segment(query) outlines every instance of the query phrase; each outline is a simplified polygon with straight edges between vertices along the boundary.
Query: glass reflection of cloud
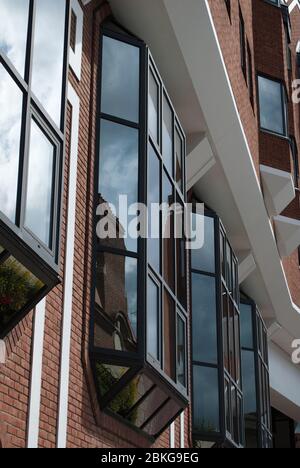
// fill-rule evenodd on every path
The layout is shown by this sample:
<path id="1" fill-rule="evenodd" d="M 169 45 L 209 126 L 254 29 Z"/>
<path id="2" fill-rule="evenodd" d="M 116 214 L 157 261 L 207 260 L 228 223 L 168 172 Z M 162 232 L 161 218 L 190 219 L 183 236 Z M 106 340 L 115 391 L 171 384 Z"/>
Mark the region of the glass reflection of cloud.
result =
<path id="1" fill-rule="evenodd" d="M 261 121 L 261 127 L 282 134 L 284 129 L 283 116 L 282 112 L 281 89 L 281 84 L 277 82 L 266 79 L 262 77 L 259 77 L 260 97 L 260 105 L 261 113 L 260 117 Z"/>
<path id="2" fill-rule="evenodd" d="M 0 16 L 1 20 L 0 37 L 0 49 L 11 61 L 21 75 L 24 76 L 26 48 L 29 5 L 29 0 L 0 0 Z"/>
<path id="3" fill-rule="evenodd" d="M 1 64 L 0 66 L 0 159 L 0 209 L 11 221 L 15 222 L 18 175 L 20 140 L 22 105 L 22 93 Z"/>
<path id="4" fill-rule="evenodd" d="M 38 0 L 36 7 L 36 22 L 34 42 L 33 65 L 32 87 L 35 94 L 47 111 L 57 125 L 60 126 L 62 87 L 63 63 L 65 12 L 66 4 L 65 0 Z"/>
<path id="5" fill-rule="evenodd" d="M 28 178 L 28 185 L 26 209 L 26 224 L 28 228 L 38 236 L 40 240 L 49 246 L 49 236 L 51 217 L 52 176 L 53 174 L 54 150 L 53 146 L 39 128 L 35 122 L 32 122 L 31 133 Z"/>

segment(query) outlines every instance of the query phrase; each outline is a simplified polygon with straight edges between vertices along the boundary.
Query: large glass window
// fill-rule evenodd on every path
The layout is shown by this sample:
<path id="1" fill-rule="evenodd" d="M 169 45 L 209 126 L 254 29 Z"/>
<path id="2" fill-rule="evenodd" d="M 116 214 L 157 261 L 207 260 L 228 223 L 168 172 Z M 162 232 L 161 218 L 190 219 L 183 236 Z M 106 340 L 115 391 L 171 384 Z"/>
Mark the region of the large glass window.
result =
<path id="1" fill-rule="evenodd" d="M 254 303 L 243 296 L 241 302 L 241 336 L 242 358 L 242 370 L 244 401 L 245 429 L 245 444 L 246 448 L 271 448 L 272 444 L 271 419 L 270 412 L 270 394 L 268 360 L 267 332 L 261 316 Z"/>
<path id="2" fill-rule="evenodd" d="M 175 239 L 176 228 L 184 230 L 179 223 L 178 214 L 173 205 L 177 201 L 184 219 L 185 193 L 185 137 L 156 67 L 148 50 L 143 43 L 125 33 L 123 37 L 120 33 L 120 28 L 109 22 L 104 26 L 101 42 L 101 68 L 99 77 L 101 85 L 101 95 L 98 117 L 98 146 L 99 152 L 96 189 L 97 204 L 106 209 L 97 210 L 97 225 L 106 218 L 117 227 L 115 238 L 108 233 L 102 238 L 98 236 L 95 242 L 94 288 L 92 306 L 91 360 L 96 383 L 100 393 L 99 403 L 104 410 L 117 415 L 127 423 L 145 432 L 155 439 L 187 405 L 187 329 L 188 325 L 187 302 L 187 263 L 184 236 Z M 140 221 L 148 227 L 148 237 L 133 238 L 123 209 L 119 204 L 120 196 L 125 197 L 131 214 L 138 215 L 138 209 L 131 206 L 140 202 L 148 205 L 148 218 Z M 164 203 L 165 210 L 161 211 L 160 206 Z"/>
<path id="3" fill-rule="evenodd" d="M 199 222 L 204 223 L 204 245 L 198 250 L 192 251 L 192 325 L 193 379 L 193 435 L 196 446 L 202 446 L 209 442 L 215 442 L 217 446 L 227 446 L 242 447 L 244 442 L 243 425 L 243 398 L 241 382 L 240 329 L 240 320 L 238 282 L 238 267 L 237 259 L 231 247 L 218 217 L 207 210 L 204 216 L 196 213 L 192 214 L 194 225 L 197 217 Z"/>
<path id="4" fill-rule="evenodd" d="M 1 109 L 0 122 L 0 242 L 4 249 L 30 275 L 42 284 L 42 288 L 30 288 L 30 294 L 26 295 L 26 300 L 15 302 L 14 314 L 7 314 L 12 320 L 2 321 L 0 327 L 0 338 L 8 332 L 19 319 L 59 282 L 58 270 L 59 257 L 60 218 L 62 187 L 67 63 L 67 44 L 69 17 L 69 1 L 57 0 L 0 0 L 0 15 L 2 23 L 0 34 L 0 105 Z M 3 268 L 2 275 L 9 274 L 8 268 Z M 19 304 L 19 314 L 15 305 Z"/>
<path id="5" fill-rule="evenodd" d="M 23 99 L 23 93 L 6 69 L 0 63 L 0 106 L 1 110 L 0 115 L 0 210 L 15 224 L 16 218 L 17 200 L 19 176 L 19 164 L 21 140 L 22 119 Z"/>
<path id="6" fill-rule="evenodd" d="M 285 88 L 282 82 L 270 79 L 259 75 L 258 78 L 259 102 L 260 118 L 260 123 L 261 129 L 269 131 L 280 135 L 287 136 L 288 123 L 287 112 L 287 100 Z"/>

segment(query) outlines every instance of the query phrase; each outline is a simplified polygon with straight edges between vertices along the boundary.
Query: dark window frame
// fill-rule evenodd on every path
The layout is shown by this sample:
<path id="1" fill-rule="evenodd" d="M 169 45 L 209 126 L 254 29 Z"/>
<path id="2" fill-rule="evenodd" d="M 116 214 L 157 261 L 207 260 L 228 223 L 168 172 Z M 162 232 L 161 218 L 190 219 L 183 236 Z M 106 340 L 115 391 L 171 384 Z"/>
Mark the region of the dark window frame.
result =
<path id="1" fill-rule="evenodd" d="M 285 140 L 289 140 L 288 133 L 289 135 L 289 120 L 288 107 L 289 103 L 288 94 L 287 90 L 286 85 L 282 80 L 261 72 L 257 72 L 256 79 L 257 91 L 258 89 L 257 96 L 258 115 L 259 123 L 259 127 L 261 132 L 276 136 L 280 138 Z M 262 127 L 261 122 L 260 100 L 259 81 L 260 76 L 261 77 L 270 81 L 278 83 L 281 85 L 281 106 L 283 121 L 283 133 L 278 133 L 275 131 Z"/>
<path id="2" fill-rule="evenodd" d="M 223 238 L 226 250 L 223 249 L 224 259 L 226 265 L 226 255 L 227 245 L 230 250 L 231 266 L 231 277 L 233 274 L 232 266 L 235 261 L 238 266 L 238 261 L 227 237 L 225 229 L 220 219 L 215 212 L 205 208 L 204 216 L 214 219 L 215 251 L 215 273 L 210 273 L 190 267 L 190 283 L 192 286 L 192 274 L 198 274 L 203 276 L 211 277 L 216 279 L 216 315 L 217 337 L 217 364 L 211 364 L 206 362 L 196 361 L 193 358 L 193 344 L 192 321 L 191 319 L 190 326 L 192 361 L 192 368 L 195 366 L 216 369 L 218 373 L 219 415 L 220 432 L 206 433 L 193 430 L 193 438 L 195 442 L 199 441 L 214 442 L 218 445 L 237 448 L 242 448 L 244 444 L 243 415 L 242 413 L 238 422 L 239 440 L 239 444 L 234 441 L 234 433 L 231 403 L 231 395 L 229 406 L 230 422 L 232 433 L 227 431 L 226 420 L 226 404 L 225 381 L 228 381 L 230 389 L 234 387 L 237 400 L 241 401 L 241 411 L 243 407 L 243 397 L 241 375 L 241 346 L 239 346 L 238 358 L 240 365 L 240 376 L 236 376 L 237 380 L 235 382 L 232 374 L 225 368 L 223 333 L 223 291 L 226 291 L 228 297 L 227 306 L 227 317 L 229 309 L 229 301 L 232 301 L 233 309 L 239 315 L 239 299 L 238 271 L 235 270 L 236 279 L 231 279 L 232 284 L 237 291 L 233 296 L 228 286 L 228 268 L 226 267 L 226 278 L 224 278 L 222 271 L 220 243 Z M 195 388 L 192 384 L 192 410 L 194 415 Z M 233 324 L 234 353 L 236 353 L 235 344 L 235 333 Z M 237 368 L 237 363 L 235 360 L 235 373 Z M 228 335 L 228 344 L 229 342 L 229 333 Z M 240 383 L 238 387 L 238 378 Z"/>
<path id="3" fill-rule="evenodd" d="M 147 331 L 146 327 L 147 319 L 146 313 L 147 307 L 147 287 L 148 275 L 157 285 L 159 277 L 156 272 L 147 266 L 147 239 L 139 239 L 137 252 L 132 252 L 102 245 L 97 245 L 96 228 L 98 218 L 94 215 L 93 248 L 92 282 L 92 291 L 96 290 L 96 252 L 105 252 L 138 259 L 138 270 L 139 286 L 137 292 L 138 307 L 139 313 L 137 317 L 137 352 L 122 352 L 111 349 L 99 348 L 94 347 L 95 304 L 93 292 L 91 296 L 91 312 L 89 350 L 90 360 L 100 408 L 137 432 L 142 434 L 152 441 L 161 435 L 167 426 L 162 427 L 157 434 L 152 437 L 144 431 L 150 420 L 155 422 L 155 417 L 171 404 L 174 409 L 178 408 L 176 414 L 169 418 L 167 425 L 171 424 L 187 406 L 189 400 L 188 387 L 184 388 L 178 383 L 169 378 L 163 370 L 156 365 L 155 359 L 147 359 Z M 138 201 L 147 204 L 147 161 L 149 141 L 153 140 L 149 134 L 147 125 L 148 119 L 148 73 L 151 55 L 145 43 L 129 33 L 111 19 L 99 27 L 99 63 L 97 93 L 98 95 L 97 130 L 96 153 L 99 154 L 100 144 L 100 131 L 101 118 L 134 128 L 139 129 L 139 175 Z M 129 44 L 140 49 L 140 102 L 139 123 L 137 124 L 101 113 L 102 63 L 103 35 Z M 162 390 L 166 395 L 166 399 L 163 403 L 140 428 L 111 410 L 109 406 L 115 397 L 139 375 L 144 374 L 149 377 L 153 384 L 153 389 L 157 388 Z M 124 362 L 129 369 L 112 389 L 103 397 L 97 384 L 97 363 L 102 363 L 124 367 Z M 96 187 L 94 199 L 95 209 L 99 203 L 98 184 L 100 157 L 98 157 L 95 166 L 94 182 Z M 185 314 L 184 309 L 176 302 L 175 313 Z M 174 294 L 170 289 L 167 284 L 162 282 L 162 287 L 174 298 Z M 144 396 L 135 405 L 136 409 L 144 402 Z M 152 64 L 159 79 L 161 79 L 154 62 Z M 188 361 L 186 367 L 186 380 L 188 384 Z M 159 144 L 163 143 L 160 129 Z M 187 353 L 187 325 L 186 327 L 186 357 Z M 163 341 L 160 345 L 160 354 L 162 355 Z M 162 325 L 158 333 L 162 336 Z M 177 350 L 177 336 L 174 343 Z M 157 143 L 154 151 L 158 153 Z M 175 164 L 175 151 L 173 154 Z M 162 97 L 160 94 L 160 106 Z M 159 314 L 162 315 L 162 308 Z"/>
<path id="4" fill-rule="evenodd" d="M 246 30 L 244 18 L 242 10 L 240 4 L 239 5 L 239 24 L 240 44 L 240 54 L 241 66 L 244 77 L 247 84 L 247 58 L 246 41 L 247 43 L 246 36 Z"/>
<path id="5" fill-rule="evenodd" d="M 33 50 L 34 45 L 33 41 L 35 18 L 36 0 L 30 0 L 29 9 L 28 34 L 26 48 L 25 77 L 22 77 L 9 59 L 4 53 L 0 52 L 0 64 L 4 67 L 23 94 L 23 105 L 21 139 L 19 159 L 19 163 L 18 190 L 16 208 L 16 218 L 14 223 L 10 220 L 0 211 L 0 222 L 7 225 L 24 240 L 31 248 L 36 253 L 58 274 L 59 268 L 60 246 L 60 230 L 62 214 L 62 201 L 61 196 L 63 189 L 63 171 L 65 156 L 65 128 L 66 122 L 67 92 L 66 88 L 67 80 L 67 65 L 69 30 L 69 23 L 70 1 L 66 0 L 65 39 L 64 60 L 62 82 L 60 127 L 57 126 L 39 101 L 35 96 L 31 88 L 32 72 Z M 25 206 L 24 201 L 25 193 L 24 186 L 26 180 L 30 147 L 30 129 L 31 115 L 38 119 L 39 125 L 48 136 L 57 148 L 57 166 L 56 171 L 58 179 L 55 184 L 60 188 L 56 192 L 54 203 L 56 207 L 56 216 L 52 218 L 54 223 L 53 230 L 53 249 L 45 248 L 41 240 L 36 239 L 36 236 L 30 235 L 24 225 L 24 214 Z"/>
<path id="6" fill-rule="evenodd" d="M 250 352 L 254 353 L 255 369 L 256 391 L 257 423 L 257 438 L 258 448 L 271 448 L 272 442 L 271 406 L 270 403 L 270 387 L 269 368 L 268 353 L 267 330 L 262 317 L 254 301 L 243 294 L 240 303 L 251 307 L 252 317 L 253 343 L 253 348 L 241 346 L 241 351 Z M 264 420 L 264 411 L 267 415 L 266 420 Z M 261 401 L 261 397 L 265 397 L 264 402 Z M 262 380 L 262 370 L 264 372 L 264 376 Z"/>
<path id="7" fill-rule="evenodd" d="M 64 46 L 62 66 L 61 110 L 59 127 L 57 126 L 36 97 L 31 89 L 36 7 L 37 0 L 30 0 L 27 21 L 27 32 L 25 56 L 24 73 L 21 75 L 6 54 L 0 51 L 0 64 L 13 82 L 18 88 L 22 94 L 21 134 L 20 139 L 18 177 L 15 221 L 10 220 L 4 213 L 0 211 L 0 245 L 4 248 L 7 256 L 8 253 L 45 285 L 32 300 L 14 315 L 4 328 L 0 330 L 0 339 L 5 337 L 60 281 L 59 273 L 60 269 L 60 253 L 61 249 L 60 236 L 60 229 L 62 221 L 62 207 L 63 201 L 62 197 L 64 182 L 63 174 L 65 159 L 65 138 L 67 103 L 67 86 L 68 62 L 70 0 L 65 1 L 64 40 Z M 52 247 L 44 245 L 42 241 L 25 226 L 26 188 L 30 147 L 30 130 L 32 117 L 36 121 L 39 128 L 51 142 L 55 150 L 55 167 L 53 171 L 56 177 L 52 189 L 52 217 L 50 226 L 52 241 Z"/>

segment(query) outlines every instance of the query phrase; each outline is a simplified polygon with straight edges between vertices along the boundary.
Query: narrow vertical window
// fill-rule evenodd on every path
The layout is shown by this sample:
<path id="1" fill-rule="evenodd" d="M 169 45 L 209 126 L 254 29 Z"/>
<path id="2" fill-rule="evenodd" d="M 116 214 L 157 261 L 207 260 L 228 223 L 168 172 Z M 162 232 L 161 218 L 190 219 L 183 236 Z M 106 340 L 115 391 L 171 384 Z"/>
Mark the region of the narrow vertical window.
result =
<path id="1" fill-rule="evenodd" d="M 241 67 L 245 78 L 247 81 L 247 73 L 246 52 L 246 40 L 245 25 L 243 15 L 240 7 L 239 11 L 240 27 L 240 47 Z"/>
<path id="2" fill-rule="evenodd" d="M 286 136 L 287 132 L 287 100 L 284 86 L 280 81 L 272 80 L 263 76 L 258 76 L 259 97 L 260 123 L 261 129 L 266 130 L 281 135 Z"/>

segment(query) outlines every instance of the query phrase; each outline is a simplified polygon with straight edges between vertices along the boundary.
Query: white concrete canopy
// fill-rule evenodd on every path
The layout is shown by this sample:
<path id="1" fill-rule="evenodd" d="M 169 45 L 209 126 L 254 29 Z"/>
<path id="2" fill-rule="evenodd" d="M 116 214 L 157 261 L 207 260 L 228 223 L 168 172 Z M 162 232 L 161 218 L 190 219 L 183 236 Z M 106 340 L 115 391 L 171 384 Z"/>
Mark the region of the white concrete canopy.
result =
<path id="1" fill-rule="evenodd" d="M 293 179 L 290 173 L 272 167 L 261 165 L 260 168 L 264 196 L 266 207 L 270 217 L 280 215 L 285 208 L 292 202 L 296 195 Z"/>
<path id="2" fill-rule="evenodd" d="M 276 216 L 274 219 L 274 223 L 277 241 L 278 248 L 281 258 L 287 257 L 293 253 L 300 245 L 300 221 L 283 216 Z"/>

